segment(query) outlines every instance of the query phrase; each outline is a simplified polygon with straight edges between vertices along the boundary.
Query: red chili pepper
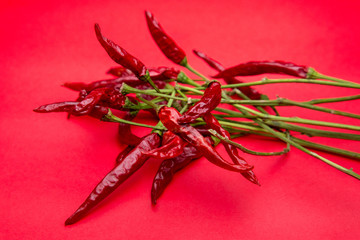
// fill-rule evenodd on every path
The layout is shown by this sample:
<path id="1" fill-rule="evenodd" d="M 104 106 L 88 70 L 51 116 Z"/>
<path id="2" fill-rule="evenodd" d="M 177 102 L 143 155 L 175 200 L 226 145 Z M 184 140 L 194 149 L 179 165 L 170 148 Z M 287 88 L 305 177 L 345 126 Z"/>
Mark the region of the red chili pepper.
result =
<path id="1" fill-rule="evenodd" d="M 216 70 L 220 72 L 225 70 L 225 67 L 217 61 L 211 58 L 204 53 L 196 50 L 193 50 L 194 54 L 201 58 L 202 59 L 211 67 Z M 239 87 L 238 89 L 247 96 L 251 99 L 256 100 L 261 99 L 261 94 L 255 89 L 249 86 L 244 86 L 246 87 Z M 226 77 L 224 79 L 227 84 L 233 84 L 242 83 L 242 81 L 237 79 L 233 77 Z"/>
<path id="2" fill-rule="evenodd" d="M 73 102 L 70 101 L 66 102 L 60 102 L 49 104 L 43 105 L 33 110 L 34 111 L 39 113 L 60 112 L 65 112 L 72 113 L 75 107 L 79 102 L 71 101 Z M 88 115 L 98 119 L 100 119 L 109 112 L 107 107 L 99 106 L 94 106 L 96 107 L 92 108 L 90 112 L 87 111 L 83 112 L 77 112 L 76 114 L 77 116 L 84 115 Z"/>
<path id="3" fill-rule="evenodd" d="M 284 74 L 293 76 L 301 78 L 307 78 L 308 68 L 305 66 L 297 65 L 293 63 L 281 61 L 253 61 L 251 62 L 243 63 L 230 68 L 228 68 L 214 76 L 214 78 L 224 78 L 238 76 L 247 76 L 258 75 L 267 73 Z"/>
<path id="4" fill-rule="evenodd" d="M 131 125 L 123 123 L 119 123 L 118 132 L 118 138 L 120 143 L 131 146 L 135 146 L 138 145 L 141 140 L 141 138 L 132 133 L 131 129 Z M 129 111 L 130 112 L 126 112 L 125 117 L 124 115 L 123 119 L 130 121 L 134 119 L 136 115 L 136 114 L 133 113 Z"/>
<path id="5" fill-rule="evenodd" d="M 145 66 L 141 61 L 130 54 L 124 49 L 102 35 L 101 32 L 100 28 L 98 24 L 95 24 L 95 32 L 98 40 L 103 47 L 111 58 L 117 63 L 128 69 L 134 73 L 139 79 L 141 79 L 148 75 L 147 70 Z"/>
<path id="6" fill-rule="evenodd" d="M 207 143 L 204 137 L 193 127 L 187 124 L 179 125 L 178 120 L 181 115 L 176 109 L 168 107 L 162 107 L 159 112 L 159 116 L 160 120 L 167 129 L 172 132 L 180 136 L 181 138 L 195 147 L 212 163 L 218 166 L 228 170 L 238 172 L 242 172 L 247 171 L 253 168 L 253 166 L 249 166 L 243 167 L 245 166 L 234 165 L 229 163 L 225 161 L 211 145 Z"/>
<path id="7" fill-rule="evenodd" d="M 180 71 L 176 69 L 168 67 L 157 67 L 153 68 L 148 68 L 149 73 L 152 80 L 176 80 Z M 123 77 L 134 76 L 131 71 L 123 67 L 115 67 L 110 69 L 107 73 L 112 74 L 113 76 L 122 78 Z"/>
<path id="8" fill-rule="evenodd" d="M 155 148 L 159 146 L 160 142 L 160 138 L 158 134 L 152 133 L 143 138 L 141 142 L 115 167 L 106 175 L 94 189 L 88 197 L 75 212 L 75 213 L 66 220 L 65 225 L 73 224 L 81 219 L 92 209 L 100 202 L 113 192 L 117 187 L 127 179 L 144 164 L 148 157 L 142 153 L 144 151 L 148 151 Z"/>
<path id="9" fill-rule="evenodd" d="M 151 34 L 154 40 L 160 49 L 168 59 L 175 63 L 183 66 L 187 64 L 186 56 L 185 52 L 179 47 L 171 37 L 167 35 L 159 23 L 154 17 L 153 14 L 146 10 L 145 14 L 148 27 Z"/>
<path id="10" fill-rule="evenodd" d="M 151 191 L 151 202 L 155 205 L 157 200 L 171 181 L 175 173 L 186 167 L 188 165 L 194 160 L 198 159 L 202 156 L 201 152 L 191 145 L 185 146 L 182 154 L 174 158 L 164 160 L 160 165 L 158 170 L 154 178 Z M 213 143 L 211 137 L 204 138 L 212 145 Z"/>
<path id="11" fill-rule="evenodd" d="M 206 123 L 208 128 L 213 129 L 223 136 L 230 139 L 230 135 L 228 131 L 227 131 L 223 128 L 221 126 L 217 119 L 210 113 L 207 113 L 203 118 Z M 230 144 L 224 143 L 223 144 L 227 152 L 235 164 L 237 164 L 247 166 L 248 164 L 245 159 L 244 159 L 240 156 L 239 155 L 237 148 Z M 260 185 L 258 180 L 253 171 L 249 170 L 249 171 L 240 173 L 245 177 L 245 178 L 254 183 L 258 185 Z"/>
<path id="12" fill-rule="evenodd" d="M 98 104 L 104 106 L 105 106 L 116 109 L 121 109 L 125 102 L 126 97 L 114 89 L 105 87 L 103 88 L 99 88 L 95 89 L 88 94 L 83 100 L 76 105 L 72 113 L 70 113 L 76 115 L 79 113 L 87 113 L 91 111 L 97 103 Z"/>
<path id="13" fill-rule="evenodd" d="M 116 67 L 114 67 L 109 69 L 106 73 L 112 75 L 116 77 L 120 77 L 133 76 L 134 74 L 128 69 L 124 67 L 120 66 Z"/>
<path id="14" fill-rule="evenodd" d="M 178 119 L 178 123 L 182 124 L 183 123 L 190 123 L 194 121 L 198 118 L 203 116 L 215 109 L 217 107 L 221 100 L 221 85 L 220 83 L 216 81 L 212 81 L 205 90 L 204 94 L 201 98 L 199 102 L 195 103 L 191 108 Z"/>
<path id="15" fill-rule="evenodd" d="M 126 157 L 134 148 L 136 146 L 132 146 L 130 145 L 128 146 L 121 151 L 118 155 L 115 162 L 116 162 L 116 165 L 120 164 Z"/>
<path id="16" fill-rule="evenodd" d="M 184 150 L 184 148 L 187 143 L 185 142 L 178 136 L 169 131 L 168 131 L 163 134 L 162 146 L 160 147 L 147 152 L 144 152 L 145 155 L 161 160 L 170 159 L 170 158 L 174 158 L 182 154 Z"/>

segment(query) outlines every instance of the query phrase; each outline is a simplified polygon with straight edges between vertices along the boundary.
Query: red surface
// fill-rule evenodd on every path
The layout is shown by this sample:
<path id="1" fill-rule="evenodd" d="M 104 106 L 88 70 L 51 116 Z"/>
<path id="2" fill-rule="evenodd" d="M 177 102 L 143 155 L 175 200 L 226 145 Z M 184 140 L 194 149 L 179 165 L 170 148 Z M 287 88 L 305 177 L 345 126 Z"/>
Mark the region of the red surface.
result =
<path id="1" fill-rule="evenodd" d="M 151 160 L 86 218 L 73 226 L 65 227 L 64 222 L 82 202 L 95 185 L 113 166 L 115 157 L 123 147 L 116 142 L 116 124 L 100 122 L 86 117 L 67 120 L 65 114 L 35 114 L 32 109 L 42 104 L 76 98 L 76 93 L 59 86 L 66 81 L 90 81 L 106 78 L 105 71 L 114 65 L 94 37 L 93 24 L 98 21 L 104 34 L 138 57 L 148 66 L 171 65 L 156 47 L 147 29 L 144 17 L 144 9 L 152 11 L 167 31 L 186 51 L 193 66 L 204 73 L 213 74 L 203 62 L 191 54 L 193 47 L 201 50 L 229 66 L 248 60 L 270 60 L 281 59 L 311 66 L 324 73 L 360 83 L 360 60 L 359 1 L 351 1 L 208 1 L 36 1 L 6 1 L 1 3 L 0 12 L 0 47 L 1 84 L 0 143 L 0 156 L 1 162 L 0 179 L 2 186 L 0 193 L 0 239 L 233 239 L 360 239 L 359 216 L 360 182 L 295 149 L 285 156 L 265 157 L 245 156 L 255 167 L 255 171 L 261 182 L 261 188 L 251 184 L 236 174 L 217 168 L 204 159 L 195 162 L 187 169 L 179 173 L 160 199 L 156 207 L 152 207 L 150 201 L 151 181 L 160 161 Z M 297 100 L 358 94 L 359 90 L 300 84 L 260 86 L 256 88 L 273 98 L 277 95 Z M 329 120 L 359 125 L 359 121 L 295 108 L 282 108 L 281 114 L 288 116 L 300 116 L 320 120 Z M 261 151 L 276 151 L 282 148 L 284 144 L 249 137 L 238 140 L 247 147 Z M 340 140 L 317 139 L 317 141 L 359 152 L 359 142 Z M 354 160 L 320 153 L 337 163 L 360 172 L 360 163 Z M 360 114 L 359 100 L 347 103 L 329 104 L 325 106 Z M 137 132 L 143 136 L 147 130 L 138 128 Z"/>

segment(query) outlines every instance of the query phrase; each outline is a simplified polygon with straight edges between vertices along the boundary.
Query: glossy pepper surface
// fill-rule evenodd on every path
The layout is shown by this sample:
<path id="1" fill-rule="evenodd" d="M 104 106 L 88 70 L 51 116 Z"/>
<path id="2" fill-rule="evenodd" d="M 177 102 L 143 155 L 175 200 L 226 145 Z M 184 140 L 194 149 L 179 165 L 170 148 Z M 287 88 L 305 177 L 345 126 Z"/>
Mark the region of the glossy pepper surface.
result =
<path id="1" fill-rule="evenodd" d="M 238 76 L 247 76 L 258 75 L 267 73 L 282 74 L 288 75 L 301 78 L 307 78 L 308 69 L 306 66 L 298 65 L 290 62 L 280 61 L 250 61 L 252 62 L 243 63 L 230 68 L 228 68 L 214 76 L 214 78 L 224 78 Z"/>
<path id="2" fill-rule="evenodd" d="M 189 110 L 185 113 L 178 119 L 178 123 L 189 123 L 193 122 L 198 118 L 203 116 L 212 111 L 217 107 L 221 100 L 221 85 L 220 83 L 216 81 L 212 81 L 207 87 L 205 90 L 204 94 L 201 98 L 200 101 L 196 102 L 193 106 L 189 108 Z"/>
<path id="3" fill-rule="evenodd" d="M 159 23 L 155 18 L 151 12 L 147 11 L 146 10 L 145 15 L 148 27 L 152 37 L 160 49 L 168 59 L 175 63 L 180 65 L 184 65 L 186 62 L 186 56 L 185 52 L 181 49 L 171 37 L 167 35 Z"/>
<path id="4" fill-rule="evenodd" d="M 151 192 L 151 202 L 155 205 L 158 199 L 171 181 L 176 172 L 177 172 L 189 165 L 193 161 L 202 157 L 201 152 L 192 145 L 185 146 L 182 154 L 174 158 L 164 160 L 160 165 L 156 174 L 153 180 Z M 206 140 L 210 143 L 208 144 L 213 144 L 211 137 L 206 137 Z"/>
<path id="5" fill-rule="evenodd" d="M 147 152 L 144 152 L 144 154 L 150 157 L 152 157 L 156 159 L 163 160 L 167 159 L 174 158 L 182 154 L 184 150 L 184 148 L 187 143 L 184 141 L 177 135 L 169 131 L 168 131 L 163 134 L 162 142 L 162 146 L 160 147 Z"/>
<path id="6" fill-rule="evenodd" d="M 102 35 L 101 30 L 98 24 L 95 24 L 95 30 L 96 36 L 98 40 L 102 46 L 111 58 L 117 63 L 128 69 L 135 74 L 138 78 L 142 78 L 146 76 L 147 74 L 147 70 L 145 66 L 141 61 L 130 54 L 124 49 L 112 41 L 108 39 Z"/>
<path id="7" fill-rule="evenodd" d="M 176 109 L 169 107 L 164 107 L 160 108 L 159 113 L 159 119 L 168 130 L 180 136 L 181 138 L 189 143 L 199 150 L 210 162 L 220 167 L 232 171 L 239 172 L 248 171 L 253 167 L 245 167 L 231 164 L 225 161 L 219 154 L 205 139 L 195 128 L 187 124 L 180 125 L 177 121 L 181 115 Z"/>
<path id="8" fill-rule="evenodd" d="M 143 165 L 148 158 L 147 156 L 143 154 L 144 151 L 148 151 L 157 147 L 160 145 L 160 138 L 158 134 L 152 133 L 143 138 L 141 142 L 134 149 L 128 153 L 125 158 L 107 174 L 93 190 L 87 198 L 75 212 L 75 213 L 66 220 L 65 225 L 73 224 L 81 219 L 92 209 L 100 202 L 113 192 L 116 188 L 133 174 L 137 170 Z"/>
<path id="9" fill-rule="evenodd" d="M 203 117 L 204 121 L 206 122 L 207 126 L 209 129 L 213 129 L 223 136 L 230 139 L 230 135 L 228 131 L 227 131 L 223 128 L 221 126 L 217 119 L 210 113 L 209 113 Z M 230 144 L 224 142 L 223 144 L 228 154 L 234 163 L 237 164 L 245 166 L 249 166 L 245 159 L 240 156 L 238 152 L 237 148 Z M 260 185 L 258 180 L 253 171 L 249 169 L 249 171 L 240 173 L 245 177 L 245 178 L 254 183 L 258 185 Z"/>

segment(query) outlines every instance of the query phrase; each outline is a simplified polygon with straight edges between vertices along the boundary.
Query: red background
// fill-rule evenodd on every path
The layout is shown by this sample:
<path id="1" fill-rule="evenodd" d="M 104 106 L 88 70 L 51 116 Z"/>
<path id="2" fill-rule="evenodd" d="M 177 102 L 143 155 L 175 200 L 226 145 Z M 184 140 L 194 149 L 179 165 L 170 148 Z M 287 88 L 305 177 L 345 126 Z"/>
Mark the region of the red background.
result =
<path id="1" fill-rule="evenodd" d="M 77 94 L 59 86 L 66 81 L 92 81 L 106 78 L 105 71 L 115 65 L 108 57 L 95 38 L 93 24 L 98 22 L 106 36 L 118 43 L 149 66 L 173 65 L 162 55 L 152 40 L 145 23 L 144 9 L 152 11 L 167 31 L 188 53 L 189 62 L 197 69 L 208 75 L 215 73 L 190 52 L 195 47 L 229 66 L 249 60 L 285 60 L 311 66 L 323 73 L 360 83 L 360 60 L 359 1 L 287 1 L 283 0 L 263 1 L 228 0 L 180 1 L 20 1 L 2 1 L 0 11 L 0 47 L 0 93 L 1 97 L 0 130 L 1 187 L 0 196 L 0 239 L 7 239 L 222 239 L 360 239 L 359 220 L 359 181 L 293 148 L 287 156 L 259 157 L 243 154 L 253 165 L 263 186 L 257 187 L 235 174 L 216 167 L 203 158 L 178 174 L 154 208 L 150 202 L 150 190 L 153 176 L 160 162 L 155 160 L 150 161 L 87 217 L 73 226 L 65 227 L 64 222 L 81 203 L 99 180 L 113 167 L 115 157 L 124 146 L 117 143 L 116 124 L 100 122 L 87 117 L 67 119 L 65 113 L 38 114 L 31 111 L 41 104 L 74 99 Z M 295 100 L 306 100 L 323 97 L 335 97 L 358 94 L 359 90 L 302 84 L 280 84 L 255 87 L 272 98 L 277 95 Z M 299 116 L 358 125 L 360 121 L 291 107 L 283 107 L 280 112 L 285 116 Z M 256 137 L 246 137 L 238 141 L 246 146 L 261 151 L 278 151 L 285 144 L 260 139 Z M 359 142 L 318 138 L 318 142 L 359 151 Z M 319 152 L 336 163 L 360 172 L 360 162 Z M 328 104 L 324 106 L 360 114 L 359 100 L 346 103 Z M 148 129 L 137 128 L 137 133 L 143 136 Z"/>

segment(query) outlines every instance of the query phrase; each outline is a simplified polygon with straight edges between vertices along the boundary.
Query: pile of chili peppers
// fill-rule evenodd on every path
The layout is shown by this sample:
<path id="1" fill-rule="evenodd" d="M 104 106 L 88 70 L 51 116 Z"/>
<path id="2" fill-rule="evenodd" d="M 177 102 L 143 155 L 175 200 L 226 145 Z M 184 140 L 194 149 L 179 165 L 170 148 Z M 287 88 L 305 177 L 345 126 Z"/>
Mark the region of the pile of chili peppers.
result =
<path id="1" fill-rule="evenodd" d="M 174 68 L 166 67 L 148 68 L 138 59 L 121 47 L 103 35 L 98 24 L 95 24 L 95 34 L 100 44 L 108 54 L 119 66 L 111 68 L 108 72 L 113 78 L 89 83 L 75 82 L 67 82 L 64 86 L 79 93 L 77 100 L 46 104 L 33 110 L 41 113 L 56 112 L 67 112 L 69 116 L 80 116 L 87 115 L 105 121 L 118 123 L 119 141 L 126 146 L 117 157 L 115 167 L 102 179 L 76 211 L 66 220 L 65 225 L 73 224 L 85 216 L 98 204 L 134 173 L 149 159 L 157 159 L 162 161 L 154 178 L 151 191 L 151 202 L 155 204 L 172 179 L 175 173 L 189 165 L 192 161 L 204 157 L 211 163 L 223 169 L 239 173 L 247 180 L 256 185 L 260 185 L 253 166 L 244 159 L 242 152 L 264 156 L 286 154 L 291 145 L 358 179 L 360 176 L 351 169 L 346 169 L 307 149 L 312 148 L 356 159 L 360 159 L 357 153 L 296 138 L 292 133 L 297 132 L 311 136 L 322 136 L 355 140 L 360 140 L 359 134 L 355 134 L 321 130 L 293 124 L 300 123 L 359 131 L 360 127 L 298 118 L 280 117 L 275 107 L 287 105 L 302 107 L 349 117 L 360 118 L 358 114 L 342 112 L 315 105 L 325 102 L 347 101 L 360 98 L 360 95 L 338 98 L 320 99 L 307 102 L 297 102 L 281 98 L 270 100 L 251 86 L 255 85 L 288 82 L 310 83 L 355 88 L 360 88 L 360 84 L 322 75 L 311 68 L 284 61 L 251 61 L 228 68 L 196 49 L 193 53 L 219 73 L 211 78 L 219 80 L 210 80 L 192 68 L 189 64 L 185 53 L 165 31 L 151 13 L 146 10 L 145 15 L 147 24 L 152 37 L 165 56 L 174 63 L 198 75 L 199 79 L 190 79 L 184 72 Z M 231 140 L 246 134 L 255 134 L 280 139 L 288 145 L 283 151 L 266 153 L 253 151 Z M 272 80 L 266 78 L 258 82 L 244 83 L 235 77 L 275 73 L 287 75 L 296 78 Z M 147 111 L 159 121 L 156 127 L 133 121 L 137 117 L 138 111 Z M 132 133 L 130 125 L 152 128 L 152 132 L 141 138 Z M 215 146 L 221 143 L 225 147 L 228 157 L 219 154 Z M 124 111 L 123 118 L 116 117 L 113 112 Z M 230 118 L 244 118 L 252 121 L 229 120 Z M 225 104 L 236 110 L 230 110 Z"/>

